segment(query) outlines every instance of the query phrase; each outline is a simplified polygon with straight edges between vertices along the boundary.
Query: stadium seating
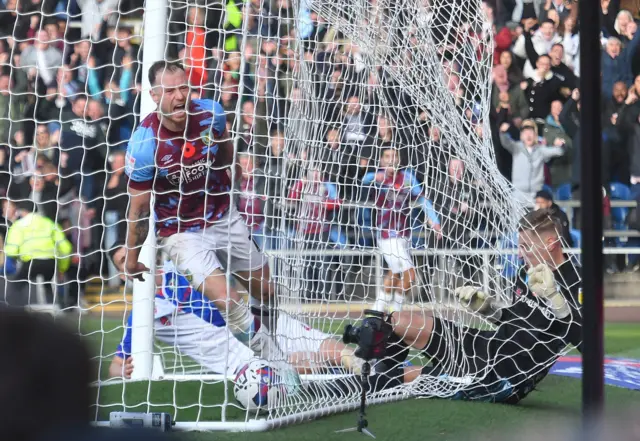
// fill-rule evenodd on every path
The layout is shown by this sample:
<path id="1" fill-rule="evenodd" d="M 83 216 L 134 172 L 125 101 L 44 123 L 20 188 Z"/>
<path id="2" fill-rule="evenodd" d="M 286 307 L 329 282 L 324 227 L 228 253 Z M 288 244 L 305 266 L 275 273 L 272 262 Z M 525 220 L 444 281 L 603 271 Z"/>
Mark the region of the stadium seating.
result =
<path id="1" fill-rule="evenodd" d="M 566 183 L 558 186 L 555 193 L 555 197 L 556 201 L 567 201 L 572 199 L 572 194 L 571 185 L 570 183 Z"/>
<path id="2" fill-rule="evenodd" d="M 632 200 L 630 188 L 626 185 L 618 182 L 612 182 L 610 185 L 610 196 L 611 200 L 615 200 L 628 201 Z M 616 230 L 627 230 L 626 222 L 626 218 L 630 209 L 626 207 L 612 207 L 611 212 L 613 227 Z"/>
<path id="3" fill-rule="evenodd" d="M 613 229 L 617 231 L 625 231 L 629 230 L 628 226 L 626 223 L 626 219 L 630 209 L 626 207 L 611 207 L 611 217 Z M 631 192 L 629 186 L 618 182 L 612 182 L 609 187 L 609 194 L 611 201 L 616 200 L 627 201 L 631 200 Z M 616 246 L 626 246 L 629 239 L 625 237 L 615 238 Z"/>

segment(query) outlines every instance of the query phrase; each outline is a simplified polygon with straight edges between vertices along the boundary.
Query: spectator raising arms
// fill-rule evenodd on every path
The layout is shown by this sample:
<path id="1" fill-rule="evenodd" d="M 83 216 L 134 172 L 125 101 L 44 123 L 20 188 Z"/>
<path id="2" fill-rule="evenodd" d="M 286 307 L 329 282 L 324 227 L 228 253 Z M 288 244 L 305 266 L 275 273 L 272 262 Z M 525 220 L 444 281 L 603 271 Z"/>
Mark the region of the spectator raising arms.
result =
<path id="1" fill-rule="evenodd" d="M 632 58 L 636 51 L 640 42 L 640 33 L 637 32 L 637 27 L 636 23 L 632 21 L 626 27 L 627 35 L 631 36 L 631 41 L 623 48 L 621 40 L 615 37 L 611 37 L 607 39 L 605 47 L 602 53 L 602 93 L 605 98 L 611 98 L 613 91 L 613 86 L 616 82 L 621 81 L 630 86 L 633 80 L 632 68 Z"/>
<path id="2" fill-rule="evenodd" d="M 564 139 L 555 139 L 553 147 L 538 144 L 535 125 L 523 124 L 520 135 L 520 141 L 515 141 L 506 133 L 509 129 L 509 124 L 505 123 L 500 128 L 500 139 L 502 146 L 512 154 L 513 161 L 512 170 L 512 181 L 516 191 L 516 196 L 524 205 L 533 206 L 535 194 L 542 189 L 544 182 L 544 166 L 546 162 L 555 157 L 563 156 L 564 150 Z"/>

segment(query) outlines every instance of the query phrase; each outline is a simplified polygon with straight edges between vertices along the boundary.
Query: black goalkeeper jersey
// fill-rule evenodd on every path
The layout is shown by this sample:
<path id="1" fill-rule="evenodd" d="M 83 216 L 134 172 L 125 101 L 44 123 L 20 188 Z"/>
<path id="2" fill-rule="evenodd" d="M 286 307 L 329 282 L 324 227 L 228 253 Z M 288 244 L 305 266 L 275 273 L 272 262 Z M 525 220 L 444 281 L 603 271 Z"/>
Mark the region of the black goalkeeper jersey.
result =
<path id="1" fill-rule="evenodd" d="M 490 342 L 489 352 L 493 362 L 494 372 L 497 376 L 508 380 L 514 387 L 533 382 L 532 387 L 545 377 L 553 364 L 567 345 L 572 345 L 581 350 L 581 313 L 579 300 L 580 280 L 579 268 L 569 258 L 554 273 L 556 283 L 570 306 L 571 314 L 565 319 L 557 319 L 545 300 L 528 291 L 526 269 L 522 268 L 519 272 L 515 287 L 511 306 L 503 308 L 497 330 Z"/>

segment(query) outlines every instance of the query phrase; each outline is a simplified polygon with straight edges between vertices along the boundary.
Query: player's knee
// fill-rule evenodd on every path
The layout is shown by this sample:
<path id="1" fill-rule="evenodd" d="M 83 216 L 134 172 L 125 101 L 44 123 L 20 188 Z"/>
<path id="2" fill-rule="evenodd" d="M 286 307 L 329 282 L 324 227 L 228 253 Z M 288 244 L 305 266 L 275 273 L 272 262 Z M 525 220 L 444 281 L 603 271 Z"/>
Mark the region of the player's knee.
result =
<path id="1" fill-rule="evenodd" d="M 217 270 L 205 278 L 199 290 L 211 300 L 217 303 L 224 303 L 227 297 L 228 287 L 226 276 Z"/>

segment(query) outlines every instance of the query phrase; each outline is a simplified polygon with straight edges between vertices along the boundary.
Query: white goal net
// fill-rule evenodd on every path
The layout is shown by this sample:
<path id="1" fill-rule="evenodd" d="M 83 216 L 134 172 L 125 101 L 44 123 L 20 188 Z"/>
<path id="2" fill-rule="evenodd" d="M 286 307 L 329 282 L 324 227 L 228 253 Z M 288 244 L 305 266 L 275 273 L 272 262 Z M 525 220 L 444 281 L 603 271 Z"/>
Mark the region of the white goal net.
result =
<path id="1" fill-rule="evenodd" d="M 503 342 L 495 324 L 459 306 L 455 290 L 469 285 L 507 305 L 523 280 L 517 253 L 519 224 L 533 196 L 517 193 L 497 169 L 491 136 L 490 103 L 493 42 L 480 0 L 345 0 L 155 1 L 79 0 L 60 10 L 46 1 L 26 3 L 7 0 L 7 8 L 16 24 L 0 42 L 0 185 L 4 198 L 4 299 L 8 304 L 69 315 L 90 343 L 100 368 L 94 418 L 106 422 L 111 411 L 167 411 L 184 429 L 259 430 L 357 408 L 361 396 L 349 346 L 341 344 L 344 327 L 363 318 L 365 309 L 416 313 L 442 347 L 427 355 L 412 350 L 402 364 L 415 367 L 437 362 L 437 373 L 421 376 L 417 382 L 370 394 L 373 402 L 421 397 L 457 398 L 473 390 L 477 399 L 496 397 L 496 388 L 518 387 L 547 370 L 569 341 L 576 308 L 558 324 L 548 309 L 544 326 L 527 316 L 503 315 L 512 331 L 529 337 Z M 211 101 L 220 103 L 236 157 L 228 171 L 231 208 L 245 223 L 226 223 L 224 243 L 216 252 L 227 275 L 227 291 L 237 291 L 247 300 L 255 288 L 231 274 L 248 236 L 269 265 L 269 278 L 276 299 L 261 306 L 279 310 L 276 341 L 300 374 L 303 389 L 274 404 L 263 416 L 243 409 L 233 397 L 233 373 L 251 358 L 251 351 L 237 339 L 205 294 L 198 293 L 191 273 L 208 262 L 202 254 L 190 268 L 173 261 L 164 238 L 148 240 L 140 258 L 153 272 L 142 282 L 122 281 L 123 270 L 112 263 L 123 259 L 129 206 L 128 181 L 141 166 L 141 157 L 131 154 L 142 142 L 130 141 L 146 116 L 155 112 L 147 74 L 152 62 L 176 60 L 186 68 L 192 107 L 184 108 L 192 122 Z M 184 186 L 217 166 L 205 152 L 201 163 L 181 162 L 176 180 L 162 174 L 162 163 L 172 157 L 151 156 L 152 181 L 174 182 L 173 188 L 151 186 L 152 199 L 181 207 L 214 197 L 209 181 L 199 190 Z M 151 215 L 152 233 L 195 219 L 159 219 L 158 211 Z M 178 241 L 177 247 L 198 247 L 215 240 L 196 228 L 189 230 L 195 242 Z M 547 263 L 555 243 L 548 242 L 542 252 L 529 242 L 528 253 Z M 493 377 L 505 359 L 512 360 L 513 377 Z M 523 353 L 532 353 L 538 345 L 548 349 L 518 365 Z M 213 142 L 172 135 L 182 145 Z M 150 141 L 159 151 L 167 132 Z M 224 131 L 204 121 L 204 130 Z M 125 360 L 134 357 L 133 373 Z"/>

